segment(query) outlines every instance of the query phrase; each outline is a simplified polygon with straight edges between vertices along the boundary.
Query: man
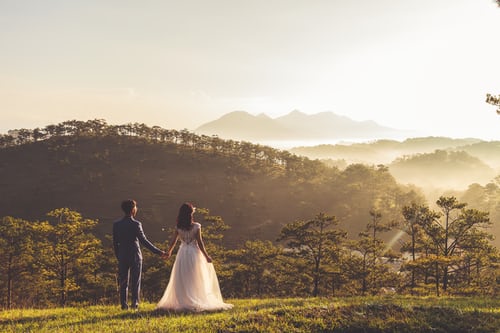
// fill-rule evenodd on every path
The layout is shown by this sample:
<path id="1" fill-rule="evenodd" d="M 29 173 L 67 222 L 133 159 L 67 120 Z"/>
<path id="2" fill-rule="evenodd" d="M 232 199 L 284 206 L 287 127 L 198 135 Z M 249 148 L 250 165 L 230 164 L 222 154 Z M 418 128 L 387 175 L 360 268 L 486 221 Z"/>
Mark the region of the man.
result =
<path id="1" fill-rule="evenodd" d="M 114 222 L 113 227 L 113 245 L 115 254 L 118 260 L 120 297 L 121 309 L 128 309 L 128 304 L 127 300 L 129 283 L 130 282 L 132 298 L 132 308 L 137 310 L 139 303 L 139 296 L 141 280 L 142 262 L 142 255 L 139 243 L 140 243 L 155 254 L 161 254 L 164 258 L 167 254 L 155 246 L 147 239 L 142 228 L 141 222 L 135 219 L 138 208 L 135 200 L 129 199 L 122 202 L 121 207 L 125 215 L 121 220 Z"/>

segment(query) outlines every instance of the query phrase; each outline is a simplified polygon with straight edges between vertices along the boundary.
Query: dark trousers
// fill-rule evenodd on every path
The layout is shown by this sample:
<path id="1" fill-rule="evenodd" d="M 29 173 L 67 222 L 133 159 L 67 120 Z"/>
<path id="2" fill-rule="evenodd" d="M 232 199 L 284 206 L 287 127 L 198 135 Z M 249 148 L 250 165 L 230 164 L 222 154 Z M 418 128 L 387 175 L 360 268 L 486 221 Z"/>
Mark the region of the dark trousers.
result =
<path id="1" fill-rule="evenodd" d="M 142 263 L 142 259 L 136 257 L 134 258 L 130 258 L 119 260 L 119 269 L 118 274 L 120 293 L 120 302 L 122 309 L 127 309 L 128 307 L 127 301 L 129 285 L 131 290 L 132 302 L 132 307 L 135 308 L 139 305 L 139 298 L 141 279 Z"/>

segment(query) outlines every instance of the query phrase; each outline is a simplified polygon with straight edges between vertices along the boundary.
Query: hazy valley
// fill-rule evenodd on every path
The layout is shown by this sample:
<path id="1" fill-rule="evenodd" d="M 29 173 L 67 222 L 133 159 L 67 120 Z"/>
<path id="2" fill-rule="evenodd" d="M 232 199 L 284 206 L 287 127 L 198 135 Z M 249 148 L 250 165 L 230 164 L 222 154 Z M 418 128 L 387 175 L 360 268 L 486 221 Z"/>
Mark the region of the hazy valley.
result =
<path id="1" fill-rule="evenodd" d="M 344 169 L 349 165 L 358 163 L 366 165 L 385 165 L 398 182 L 417 186 L 423 190 L 429 200 L 433 200 L 444 192 L 463 192 L 472 184 L 485 185 L 493 181 L 500 173 L 500 141 L 486 141 L 475 138 L 414 137 L 411 132 L 381 126 L 371 121 L 360 122 L 329 112 L 324 112 L 313 115 L 306 115 L 296 110 L 284 116 L 273 119 L 264 114 L 254 116 L 242 111 L 235 111 L 211 122 L 201 125 L 195 132 L 207 135 L 216 135 L 226 139 L 245 140 L 252 142 L 268 144 L 279 149 L 285 149 L 295 154 L 313 159 L 318 159 L 330 166 Z M 314 142 L 326 142 L 321 144 L 314 144 Z"/>
<path id="2" fill-rule="evenodd" d="M 500 188 L 497 180 L 486 184 L 472 183 L 464 190 L 434 190 L 439 201 L 429 199 L 416 178 L 414 184 L 406 184 L 395 178 L 428 172 L 429 182 L 460 177 L 461 173 L 475 171 L 474 178 L 495 171 L 471 153 L 478 150 L 487 157 L 491 147 L 475 141 L 465 143 L 470 151 L 444 149 L 434 150 L 437 142 L 447 142 L 445 138 L 413 139 L 432 152 L 404 155 L 387 164 L 356 163 L 334 166 L 339 160 L 312 159 L 268 146 L 175 130 L 141 124 L 108 125 L 105 120 L 69 121 L 32 130 L 22 129 L 0 136 L 0 203 L 2 254 L 2 276 L 7 288 L 0 289 L 0 296 L 6 299 L 6 306 L 65 305 L 71 302 L 111 303 L 116 296 L 116 273 L 110 238 L 113 222 L 121 217 L 120 202 L 129 197 L 138 201 L 140 219 L 150 239 L 164 248 L 175 221 L 179 205 L 188 200 L 199 208 L 194 218 L 204 224 L 204 237 L 210 252 L 216 257 L 221 288 L 235 298 L 334 295 L 376 295 L 383 292 L 424 295 L 495 295 L 498 291 L 498 243 L 500 212 Z M 150 299 L 158 299 L 166 273 L 172 263 L 145 252 L 143 294 Z M 443 223 L 447 206 L 453 214 L 451 223 Z M 399 143 L 384 141 L 392 150 Z M 24 274 L 33 271 L 36 278 Z M 80 287 L 71 290 L 74 282 Z"/>
<path id="3" fill-rule="evenodd" d="M 140 216 L 149 226 L 154 240 L 163 241 L 168 237 L 162 230 L 174 225 L 178 207 L 185 201 L 192 201 L 195 205 L 210 209 L 211 214 L 220 215 L 231 228 L 227 233 L 227 241 L 234 245 L 247 239 L 266 239 L 274 241 L 283 225 L 298 219 L 307 219 L 321 212 L 336 214 L 345 229 L 354 237 L 369 220 L 369 210 L 384 197 L 388 199 L 379 207 L 387 220 L 397 218 L 402 204 L 423 200 L 413 189 L 398 185 L 386 170 L 370 166 L 354 165 L 341 171 L 328 167 L 322 163 L 264 146 L 220 140 L 200 142 L 201 138 L 185 132 L 171 131 L 177 137 L 164 142 L 133 136 L 98 135 L 58 136 L 41 141 L 7 147 L 0 150 L 0 171 L 3 175 L 0 190 L 3 199 L 0 208 L 0 214 L 32 219 L 43 219 L 45 213 L 56 207 L 68 207 L 90 217 L 100 219 L 98 230 L 101 237 L 110 233 L 111 223 L 121 215 L 119 204 L 123 198 L 134 197 L 140 204 Z"/>
<path id="4" fill-rule="evenodd" d="M 360 163 L 370 165 L 386 164 L 392 175 L 402 184 L 414 184 L 429 193 L 437 191 L 464 191 L 473 183 L 484 185 L 493 181 L 500 173 L 500 141 L 484 141 L 476 139 L 455 139 L 440 137 L 427 137 L 425 138 L 413 138 L 402 141 L 388 140 L 379 140 L 363 143 L 324 145 L 309 147 L 298 147 L 290 149 L 291 152 L 314 159 L 319 159 L 331 166 L 336 166 L 342 169 L 353 163 Z"/>
<path id="5" fill-rule="evenodd" d="M 494 222 L 495 233 L 500 236 L 500 227 L 497 221 L 500 210 L 500 197 L 498 187 L 500 183 L 500 141 L 486 141 L 475 138 L 423 137 L 413 137 L 411 132 L 384 127 L 370 121 L 358 122 L 331 112 L 325 112 L 314 115 L 306 115 L 296 110 L 287 115 L 274 119 L 265 115 L 253 116 L 245 112 L 240 111 L 227 114 L 219 119 L 201 126 L 197 130 L 209 135 L 233 136 L 258 142 L 269 142 L 272 146 L 289 151 L 294 154 L 323 162 L 325 165 L 343 170 L 354 164 L 376 167 L 385 166 L 398 183 L 415 187 L 431 207 L 438 198 L 444 194 L 467 198 L 469 206 L 489 211 Z M 331 144 L 311 144 L 316 141 L 325 142 L 334 142 Z M 387 139 L 372 139 L 380 136 Z M 493 200 L 491 193 L 492 189 L 495 194 Z M 300 145 L 301 141 L 308 145 Z"/>
<path id="6" fill-rule="evenodd" d="M 57 134 L 47 139 L 23 143 L 22 134 L 28 130 L 17 130 L 3 138 L 5 148 L 0 150 L 0 170 L 4 176 L 0 188 L 3 201 L 0 207 L 0 214 L 39 219 L 48 211 L 56 207 L 69 207 L 101 221 L 98 232 L 102 235 L 109 233 L 111 222 L 119 216 L 118 202 L 125 197 L 134 197 L 141 202 L 141 217 L 155 226 L 154 240 L 164 240 L 167 236 L 160 231 L 173 223 L 178 206 L 184 201 L 194 201 L 196 205 L 210 209 L 211 213 L 222 216 L 232 228 L 228 233 L 227 243 L 235 244 L 245 239 L 268 239 L 274 241 L 283 225 L 298 219 L 307 219 L 322 211 L 336 215 L 353 238 L 364 228 L 369 219 L 369 210 L 374 207 L 382 211 L 386 220 L 401 221 L 400 208 L 412 202 L 426 202 L 432 207 L 436 199 L 443 194 L 467 198 L 471 207 L 489 211 L 494 225 L 493 230 L 498 234 L 500 191 L 497 177 L 500 167 L 500 142 L 487 142 L 476 139 L 455 139 L 440 137 L 413 138 L 404 140 L 378 140 L 361 143 L 325 145 L 293 148 L 287 151 L 243 141 L 225 140 L 213 135 L 197 135 L 186 130 L 176 131 L 136 124 L 113 126 L 97 121 L 96 133 L 65 134 L 78 132 L 78 122 L 70 121 L 61 124 L 47 126 Z M 329 112 L 311 118 L 307 128 L 316 126 L 333 127 L 324 117 L 335 120 Z M 249 117 L 246 113 L 230 113 L 240 121 Z M 305 117 L 297 112 L 293 112 L 290 119 Z M 283 140 L 297 138 L 284 136 Z M 17 144 L 8 144 L 8 138 Z M 256 128 L 247 125 L 249 131 Z M 263 115 L 253 118 L 265 119 Z"/>

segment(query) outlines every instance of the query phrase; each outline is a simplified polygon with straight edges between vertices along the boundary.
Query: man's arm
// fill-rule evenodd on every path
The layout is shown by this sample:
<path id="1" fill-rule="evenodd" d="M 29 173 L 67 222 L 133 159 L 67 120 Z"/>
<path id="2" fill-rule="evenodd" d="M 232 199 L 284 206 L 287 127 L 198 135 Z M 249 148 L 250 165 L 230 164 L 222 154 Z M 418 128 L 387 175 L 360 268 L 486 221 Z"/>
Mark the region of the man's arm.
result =
<path id="1" fill-rule="evenodd" d="M 116 224 L 114 224 L 113 227 L 113 246 L 115 255 L 118 259 L 119 246 L 116 227 Z"/>
<path id="2" fill-rule="evenodd" d="M 137 237 L 142 245 L 144 246 L 152 252 L 156 254 L 160 254 L 164 255 L 166 253 L 158 248 L 147 239 L 144 233 L 142 226 L 143 225 L 139 222 L 137 225 L 138 230 L 137 231 Z"/>

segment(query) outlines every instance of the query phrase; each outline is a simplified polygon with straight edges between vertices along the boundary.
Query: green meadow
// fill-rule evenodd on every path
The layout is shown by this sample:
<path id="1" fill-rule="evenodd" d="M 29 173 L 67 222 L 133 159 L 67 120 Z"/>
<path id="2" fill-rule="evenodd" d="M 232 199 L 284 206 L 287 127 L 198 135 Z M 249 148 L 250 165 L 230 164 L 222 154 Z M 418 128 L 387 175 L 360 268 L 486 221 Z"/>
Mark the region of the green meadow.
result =
<path id="1" fill-rule="evenodd" d="M 500 332 L 500 300 L 493 298 L 432 298 L 388 296 L 384 297 L 323 298 L 248 299 L 240 299 L 226 300 L 234 304 L 234 308 L 228 311 L 211 313 L 169 313 L 155 311 L 155 304 L 143 303 L 138 311 L 121 311 L 118 306 L 89 306 L 42 309 L 23 309 L 5 310 L 0 313 L 0 332 L 7 332 L 141 332 L 324 332 Z"/>

